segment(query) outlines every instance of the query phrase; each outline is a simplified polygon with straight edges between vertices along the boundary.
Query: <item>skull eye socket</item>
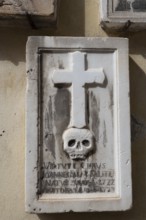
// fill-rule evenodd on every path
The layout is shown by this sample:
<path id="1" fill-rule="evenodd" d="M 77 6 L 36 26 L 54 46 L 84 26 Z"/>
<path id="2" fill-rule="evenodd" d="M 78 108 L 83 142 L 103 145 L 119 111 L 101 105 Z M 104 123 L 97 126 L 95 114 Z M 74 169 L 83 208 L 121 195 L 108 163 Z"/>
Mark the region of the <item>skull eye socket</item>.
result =
<path id="1" fill-rule="evenodd" d="M 73 147 L 75 145 L 76 141 L 75 139 L 71 139 L 70 141 L 69 139 L 68 145 L 69 147 Z"/>
<path id="2" fill-rule="evenodd" d="M 90 141 L 86 139 L 82 141 L 82 143 L 85 147 L 89 147 L 90 145 Z"/>

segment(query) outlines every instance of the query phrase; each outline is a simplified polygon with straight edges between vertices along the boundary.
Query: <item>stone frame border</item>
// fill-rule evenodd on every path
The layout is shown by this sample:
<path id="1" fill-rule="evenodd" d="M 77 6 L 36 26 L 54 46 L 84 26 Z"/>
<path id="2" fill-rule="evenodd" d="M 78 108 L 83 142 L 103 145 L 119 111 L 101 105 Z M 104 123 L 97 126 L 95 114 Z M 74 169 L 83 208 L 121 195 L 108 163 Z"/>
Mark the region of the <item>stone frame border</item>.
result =
<path id="1" fill-rule="evenodd" d="M 100 38 L 68 37 L 29 37 L 27 44 L 26 58 L 27 60 L 27 75 L 26 114 L 26 159 L 25 182 L 25 208 L 27 212 L 36 213 L 43 213 L 70 212 L 68 211 L 81 212 L 106 211 L 128 210 L 131 207 L 132 201 L 131 165 L 130 132 L 130 119 L 129 96 L 129 86 L 128 63 L 128 40 L 120 38 Z M 112 50 L 116 51 L 117 67 L 117 75 L 113 82 L 116 90 L 116 95 L 114 92 L 114 96 L 117 105 L 114 107 L 116 111 L 116 117 L 115 117 L 117 129 L 115 129 L 116 135 L 115 143 L 117 148 L 116 149 L 116 173 L 118 179 L 117 196 L 105 197 L 99 198 L 97 194 L 92 198 L 87 198 L 89 195 L 85 195 L 80 198 L 73 197 L 64 199 L 62 198 L 49 198 L 44 196 L 41 198 L 38 191 L 39 187 L 38 183 L 39 175 L 39 162 L 38 158 L 40 150 L 39 140 L 40 122 L 40 113 L 39 103 L 41 103 L 41 98 L 38 98 L 39 96 L 41 85 L 41 80 L 39 72 L 41 67 L 38 62 L 41 58 L 40 54 L 40 50 L 44 49 L 49 46 L 50 50 L 61 48 L 63 49 L 72 48 L 80 49 L 83 48 L 103 50 Z"/>

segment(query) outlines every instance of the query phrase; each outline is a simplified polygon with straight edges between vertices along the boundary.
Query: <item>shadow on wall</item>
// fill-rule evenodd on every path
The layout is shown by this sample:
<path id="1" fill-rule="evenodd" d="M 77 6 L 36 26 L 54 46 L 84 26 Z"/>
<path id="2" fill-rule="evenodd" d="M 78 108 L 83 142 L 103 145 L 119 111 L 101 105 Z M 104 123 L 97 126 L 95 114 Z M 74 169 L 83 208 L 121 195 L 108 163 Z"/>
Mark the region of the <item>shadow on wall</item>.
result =
<path id="1" fill-rule="evenodd" d="M 56 33 L 56 35 L 61 36 L 84 36 L 85 34 L 85 0 L 62 0 L 60 1 L 59 16 L 58 29 Z"/>
<path id="2" fill-rule="evenodd" d="M 145 100 L 146 90 L 146 74 L 130 57 L 130 77 L 131 103 L 131 135 L 132 143 L 133 143 L 138 140 L 144 140 L 146 137 L 146 104 Z"/>
<path id="3" fill-rule="evenodd" d="M 146 174 L 145 176 L 146 170 L 146 104 L 145 100 L 146 94 L 146 72 L 143 71 L 134 61 L 135 60 L 130 59 L 130 77 L 131 99 L 131 126 L 132 146 L 133 178 L 133 208 L 131 211 L 132 215 L 134 213 L 133 219 L 139 219 L 143 220 L 146 219 L 146 210 L 145 206 L 146 202 Z"/>
<path id="4" fill-rule="evenodd" d="M 21 28 L 2 28 L 1 26 L 0 43 L 0 60 L 7 60 L 11 61 L 14 65 L 18 65 L 19 62 L 25 62 L 25 52 L 26 44 L 28 36 L 84 36 L 85 28 L 85 1 L 83 0 L 61 0 L 59 9 L 58 14 L 58 26 L 56 29 L 52 30 L 46 28 L 42 29 L 32 29 L 32 27 L 19 29 Z"/>

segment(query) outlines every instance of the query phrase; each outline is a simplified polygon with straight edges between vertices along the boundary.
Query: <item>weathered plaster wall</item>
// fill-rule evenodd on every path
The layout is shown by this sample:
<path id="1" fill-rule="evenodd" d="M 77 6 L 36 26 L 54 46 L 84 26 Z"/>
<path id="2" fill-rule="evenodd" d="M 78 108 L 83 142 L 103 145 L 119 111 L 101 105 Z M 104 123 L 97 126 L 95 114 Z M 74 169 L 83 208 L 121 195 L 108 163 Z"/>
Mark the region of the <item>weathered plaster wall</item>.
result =
<path id="1" fill-rule="evenodd" d="M 117 36 L 129 37 L 130 45 L 130 75 L 131 97 L 132 132 L 132 150 L 133 172 L 133 208 L 129 211 L 125 212 L 105 213 L 83 213 L 79 214 L 71 213 L 66 214 L 34 215 L 25 213 L 24 208 L 24 179 L 25 173 L 24 169 L 25 159 L 25 97 L 26 83 L 25 60 L 25 47 L 27 39 L 27 36 L 34 35 L 87 36 L 104 36 L 108 35 L 99 27 L 99 0 L 61 0 L 61 6 L 60 4 L 58 30 L 56 31 L 41 30 L 41 31 L 29 29 L 1 28 L 0 30 L 1 34 L 0 35 L 0 176 L 0 220 L 57 220 L 61 219 L 66 220 L 70 217 L 70 220 L 77 219 L 89 219 L 116 220 L 117 218 L 120 220 L 146 220 L 146 100 L 146 40 L 146 31 L 128 34 L 129 33 L 118 33 Z"/>

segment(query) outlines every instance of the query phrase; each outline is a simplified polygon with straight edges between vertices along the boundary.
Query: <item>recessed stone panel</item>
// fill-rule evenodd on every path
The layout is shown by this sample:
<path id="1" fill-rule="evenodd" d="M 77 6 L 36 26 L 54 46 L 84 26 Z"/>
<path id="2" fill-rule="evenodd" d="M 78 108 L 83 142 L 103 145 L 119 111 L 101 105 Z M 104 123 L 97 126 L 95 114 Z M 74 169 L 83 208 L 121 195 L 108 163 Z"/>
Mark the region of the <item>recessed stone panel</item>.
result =
<path id="1" fill-rule="evenodd" d="M 101 1 L 103 0 L 100 1 L 101 7 L 101 25 L 104 29 L 109 31 L 116 30 L 126 31 L 128 30 L 133 31 L 137 31 L 142 29 L 146 29 L 146 0 L 109 0 Z"/>
<path id="2" fill-rule="evenodd" d="M 125 210 L 131 208 L 131 169 L 130 146 L 129 94 L 128 59 L 128 45 L 126 39 L 108 38 L 95 38 L 39 37 L 30 37 L 27 44 L 27 110 L 26 131 L 27 135 L 26 148 L 26 211 L 40 213 L 67 212 L 71 211 L 78 212 Z"/>

